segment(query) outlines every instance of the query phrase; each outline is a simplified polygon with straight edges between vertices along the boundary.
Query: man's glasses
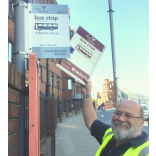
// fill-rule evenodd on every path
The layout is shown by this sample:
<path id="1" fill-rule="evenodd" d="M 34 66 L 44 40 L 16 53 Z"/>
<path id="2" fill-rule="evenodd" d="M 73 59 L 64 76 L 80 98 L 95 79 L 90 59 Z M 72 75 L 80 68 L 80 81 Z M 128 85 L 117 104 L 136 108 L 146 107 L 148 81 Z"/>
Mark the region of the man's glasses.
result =
<path id="1" fill-rule="evenodd" d="M 132 114 L 127 113 L 125 114 L 121 112 L 117 111 L 115 111 L 113 112 L 115 116 L 120 117 L 122 116 L 120 115 L 125 115 L 123 116 L 127 119 L 138 118 L 143 118 L 141 117 L 137 117 Z"/>

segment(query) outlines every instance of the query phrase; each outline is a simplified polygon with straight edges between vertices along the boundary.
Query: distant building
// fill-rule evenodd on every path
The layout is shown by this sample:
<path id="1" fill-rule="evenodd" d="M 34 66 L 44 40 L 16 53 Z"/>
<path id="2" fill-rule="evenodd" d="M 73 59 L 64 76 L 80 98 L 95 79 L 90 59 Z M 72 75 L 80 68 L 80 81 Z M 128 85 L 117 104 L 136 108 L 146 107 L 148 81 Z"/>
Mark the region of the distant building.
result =
<path id="1" fill-rule="evenodd" d="M 98 93 L 98 106 L 102 104 L 104 102 L 106 106 L 106 109 L 115 108 L 116 108 L 115 99 L 114 82 L 115 81 L 109 81 L 109 79 L 104 79 L 103 90 L 100 94 L 100 92 L 96 92 Z M 149 97 L 147 95 L 136 93 L 138 94 L 133 93 L 126 88 L 120 89 L 119 87 L 118 90 L 118 105 L 121 101 L 126 100 L 132 100 L 138 103 L 139 104 L 144 103 L 149 104 Z"/>
<path id="2" fill-rule="evenodd" d="M 104 79 L 103 90 L 100 94 L 99 92 L 98 105 L 100 105 L 104 102 L 106 106 L 106 109 L 114 108 L 116 107 L 115 104 L 115 98 L 114 85 L 114 81 L 109 81 L 109 79 Z"/>
<path id="3" fill-rule="evenodd" d="M 122 91 L 126 93 L 128 96 L 128 100 L 132 100 L 138 103 L 139 104 L 140 104 L 144 103 L 149 104 L 149 97 L 146 95 L 138 93 L 137 94 L 133 93 L 126 88 L 123 88 Z"/>

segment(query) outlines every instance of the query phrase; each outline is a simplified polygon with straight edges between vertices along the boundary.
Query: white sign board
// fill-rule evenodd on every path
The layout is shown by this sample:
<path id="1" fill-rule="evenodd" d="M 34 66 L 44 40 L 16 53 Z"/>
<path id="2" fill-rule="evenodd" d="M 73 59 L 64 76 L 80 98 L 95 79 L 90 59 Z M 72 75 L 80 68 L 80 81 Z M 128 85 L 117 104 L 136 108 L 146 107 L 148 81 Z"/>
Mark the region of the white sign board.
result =
<path id="1" fill-rule="evenodd" d="M 84 85 L 85 85 L 84 78 L 88 78 L 87 79 L 91 78 L 91 74 L 92 75 L 95 68 L 105 49 L 105 46 L 93 36 L 88 32 L 80 26 L 79 27 L 78 29 L 72 38 L 70 43 L 71 53 L 71 58 L 65 59 L 60 59 L 56 65 L 58 67 L 71 76 L 78 81 Z"/>
<path id="2" fill-rule="evenodd" d="M 34 4 L 28 3 L 29 24 L 29 52 L 33 52 L 37 54 L 37 58 L 70 58 L 70 47 L 69 28 L 69 20 L 68 9 L 68 5 L 45 4 Z"/>

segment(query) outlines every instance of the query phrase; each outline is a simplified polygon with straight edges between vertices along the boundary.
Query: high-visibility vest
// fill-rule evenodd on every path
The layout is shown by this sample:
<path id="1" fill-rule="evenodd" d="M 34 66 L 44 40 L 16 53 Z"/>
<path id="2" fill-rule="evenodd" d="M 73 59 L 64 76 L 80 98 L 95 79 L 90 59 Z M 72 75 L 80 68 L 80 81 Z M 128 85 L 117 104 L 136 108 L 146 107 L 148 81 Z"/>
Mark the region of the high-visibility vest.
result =
<path id="1" fill-rule="evenodd" d="M 149 156 L 149 141 L 146 141 L 146 142 L 139 146 L 137 148 L 133 146 L 128 149 L 123 155 L 124 156 Z M 111 140 L 113 135 L 114 135 L 112 129 L 113 128 L 109 128 L 105 133 L 102 139 L 102 144 L 98 150 L 95 156 L 100 156 L 100 155 L 102 151 L 106 146 L 110 140 Z"/>

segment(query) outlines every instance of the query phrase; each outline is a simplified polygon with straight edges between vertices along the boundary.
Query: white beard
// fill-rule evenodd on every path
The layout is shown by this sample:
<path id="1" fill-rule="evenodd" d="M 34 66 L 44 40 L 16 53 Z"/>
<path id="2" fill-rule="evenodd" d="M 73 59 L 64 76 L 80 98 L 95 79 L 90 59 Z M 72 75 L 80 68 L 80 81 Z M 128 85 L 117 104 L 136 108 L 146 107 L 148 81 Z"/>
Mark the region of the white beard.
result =
<path id="1" fill-rule="evenodd" d="M 135 128 L 128 128 L 131 126 L 127 123 L 121 122 L 117 120 L 113 122 L 111 122 L 112 129 L 114 134 L 114 138 L 118 141 L 126 141 L 130 139 L 135 138 L 135 137 L 140 135 L 142 131 L 142 129 L 140 128 L 142 121 L 140 118 L 139 122 Z"/>

